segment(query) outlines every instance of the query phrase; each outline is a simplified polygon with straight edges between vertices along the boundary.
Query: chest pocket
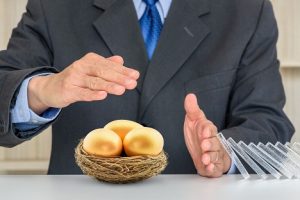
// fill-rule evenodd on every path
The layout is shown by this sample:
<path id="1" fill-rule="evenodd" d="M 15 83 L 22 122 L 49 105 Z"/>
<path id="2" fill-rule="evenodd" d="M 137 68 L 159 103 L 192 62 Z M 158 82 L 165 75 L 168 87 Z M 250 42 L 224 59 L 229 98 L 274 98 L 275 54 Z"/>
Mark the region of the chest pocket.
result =
<path id="1" fill-rule="evenodd" d="M 227 70 L 229 71 L 220 72 L 208 75 L 203 76 L 185 83 L 185 90 L 186 94 L 189 93 L 194 93 L 197 97 L 199 105 L 204 112 L 205 112 L 206 116 L 209 120 L 213 121 L 220 131 L 225 125 L 225 121 L 227 109 L 228 105 L 230 101 L 230 94 L 235 78 L 235 74 L 236 70 Z"/>
<path id="2" fill-rule="evenodd" d="M 185 87 L 186 93 L 192 93 L 207 92 L 220 89 L 224 89 L 229 88 L 231 87 L 233 83 L 235 78 L 235 74 L 236 70 L 232 68 L 232 70 L 225 71 L 207 75 L 199 77 L 199 78 L 189 81 L 185 83 Z"/>

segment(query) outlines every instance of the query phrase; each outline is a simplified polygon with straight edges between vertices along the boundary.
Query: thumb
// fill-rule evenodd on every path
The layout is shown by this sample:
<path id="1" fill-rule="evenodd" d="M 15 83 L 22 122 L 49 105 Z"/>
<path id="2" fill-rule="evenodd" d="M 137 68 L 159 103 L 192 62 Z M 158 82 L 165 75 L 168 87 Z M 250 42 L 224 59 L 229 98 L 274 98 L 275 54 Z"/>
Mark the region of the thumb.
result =
<path id="1" fill-rule="evenodd" d="M 185 99 L 184 106 L 186 112 L 186 116 L 191 120 L 193 121 L 199 119 L 206 119 L 204 112 L 201 110 L 198 104 L 196 95 L 194 94 L 188 94 Z"/>
<path id="2" fill-rule="evenodd" d="M 118 64 L 124 65 L 124 60 L 121 56 L 115 55 L 117 56 L 113 56 L 108 58 L 107 59 L 113 62 L 120 63 Z"/>

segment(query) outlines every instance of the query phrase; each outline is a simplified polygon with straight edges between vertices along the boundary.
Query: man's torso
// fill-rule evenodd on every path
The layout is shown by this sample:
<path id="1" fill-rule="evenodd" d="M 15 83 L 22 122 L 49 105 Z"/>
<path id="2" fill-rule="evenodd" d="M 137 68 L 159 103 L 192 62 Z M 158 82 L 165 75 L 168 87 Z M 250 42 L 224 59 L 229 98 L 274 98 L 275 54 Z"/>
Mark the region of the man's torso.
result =
<path id="1" fill-rule="evenodd" d="M 200 107 L 204 110 L 209 120 L 213 121 L 220 131 L 226 127 L 226 115 L 237 70 L 243 53 L 254 32 L 263 2 L 259 0 L 248 1 L 244 0 L 173 0 L 169 13 L 164 25 L 157 48 L 150 63 L 148 61 L 136 14 L 131 0 L 119 0 L 115 1 L 101 0 L 41 0 L 50 39 L 47 43 L 53 54 L 53 66 L 61 70 L 90 51 L 104 56 L 119 55 L 124 57 L 126 66 L 138 69 L 142 75 L 137 89 L 127 92 L 122 96 L 110 96 L 104 101 L 89 103 L 76 103 L 64 109 L 53 127 L 53 137 L 52 152 L 49 173 L 62 174 L 81 173 L 74 161 L 74 149 L 80 139 L 93 129 L 98 128 L 115 119 L 127 119 L 136 121 L 146 126 L 153 127 L 161 132 L 165 140 L 165 149 L 169 155 L 169 165 L 164 173 L 196 173 L 194 166 L 186 148 L 183 136 L 184 109 L 183 102 L 187 93 L 192 92 L 196 94 L 199 100 Z"/>

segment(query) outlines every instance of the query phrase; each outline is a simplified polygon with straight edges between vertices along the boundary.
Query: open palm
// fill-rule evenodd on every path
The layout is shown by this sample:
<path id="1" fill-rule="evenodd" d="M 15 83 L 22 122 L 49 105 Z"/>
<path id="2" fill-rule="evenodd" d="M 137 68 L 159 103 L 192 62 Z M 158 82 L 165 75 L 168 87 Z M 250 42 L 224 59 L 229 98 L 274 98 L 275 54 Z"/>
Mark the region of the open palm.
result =
<path id="1" fill-rule="evenodd" d="M 186 111 L 184 126 L 184 136 L 187 147 L 196 168 L 199 174 L 203 176 L 212 177 L 217 177 L 222 176 L 223 173 L 227 172 L 230 166 L 231 161 L 228 155 L 223 148 L 216 136 L 217 134 L 217 129 L 215 125 L 210 121 L 206 117 L 204 113 L 200 108 L 197 102 L 197 98 L 194 94 L 190 94 L 186 97 L 184 106 Z"/>

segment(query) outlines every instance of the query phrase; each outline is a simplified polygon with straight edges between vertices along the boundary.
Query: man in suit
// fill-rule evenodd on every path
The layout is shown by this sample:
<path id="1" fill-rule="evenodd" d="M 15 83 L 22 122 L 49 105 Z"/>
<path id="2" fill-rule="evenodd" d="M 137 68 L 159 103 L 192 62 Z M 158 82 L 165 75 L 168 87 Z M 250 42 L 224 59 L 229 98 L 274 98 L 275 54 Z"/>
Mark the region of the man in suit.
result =
<path id="1" fill-rule="evenodd" d="M 277 27 L 271 4 L 268 0 L 115 0 L 29 0 L 27 10 L 18 26 L 13 32 L 7 50 L 0 52 L 0 144 L 9 148 L 32 138 L 53 123 L 52 153 L 49 169 L 49 174 L 72 174 L 81 172 L 74 162 L 74 149 L 80 139 L 93 129 L 104 126 L 107 122 L 117 119 L 129 119 L 157 129 L 163 134 L 165 141 L 165 149 L 169 155 L 169 165 L 164 173 L 198 173 L 203 176 L 218 177 L 227 172 L 232 173 L 235 169 L 215 135 L 221 131 L 227 137 L 246 142 L 285 142 L 291 139 L 294 129 L 283 111 L 285 99 L 276 52 Z"/>

